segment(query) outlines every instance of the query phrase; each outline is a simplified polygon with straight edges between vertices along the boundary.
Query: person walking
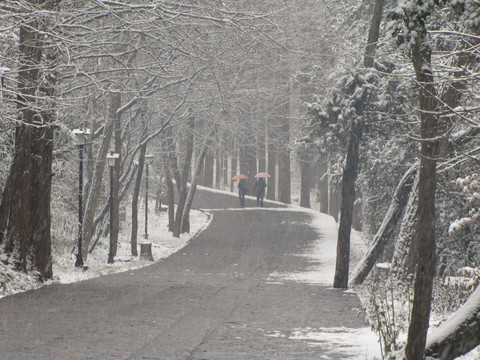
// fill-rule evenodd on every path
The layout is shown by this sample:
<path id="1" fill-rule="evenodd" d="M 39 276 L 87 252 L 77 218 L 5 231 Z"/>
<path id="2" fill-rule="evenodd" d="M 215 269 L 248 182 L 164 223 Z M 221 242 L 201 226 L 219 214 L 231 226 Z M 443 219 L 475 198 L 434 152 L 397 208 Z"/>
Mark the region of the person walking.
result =
<path id="1" fill-rule="evenodd" d="M 265 189 L 267 186 L 266 181 L 265 183 L 265 178 L 261 177 L 259 177 L 256 182 L 255 186 L 257 199 L 257 206 L 259 206 L 263 207 L 263 201 L 265 194 Z"/>
<path id="2" fill-rule="evenodd" d="M 239 194 L 240 203 L 241 207 L 244 207 L 245 201 L 245 196 L 247 192 L 245 179 L 240 179 L 238 184 Z"/>

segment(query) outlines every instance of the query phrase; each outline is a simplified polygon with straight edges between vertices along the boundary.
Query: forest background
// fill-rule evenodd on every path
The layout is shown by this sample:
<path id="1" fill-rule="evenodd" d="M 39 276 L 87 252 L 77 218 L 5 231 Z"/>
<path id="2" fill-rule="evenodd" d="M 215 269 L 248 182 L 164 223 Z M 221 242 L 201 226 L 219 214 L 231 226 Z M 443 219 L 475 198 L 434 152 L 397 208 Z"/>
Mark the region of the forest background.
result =
<path id="1" fill-rule="evenodd" d="M 420 318 L 421 333 L 427 331 L 430 309 L 446 314 L 459 309 L 479 283 L 480 248 L 478 219 L 478 58 L 480 7 L 474 0 L 437 1 L 297 0 L 233 1 L 103 1 L 97 0 L 5 1 L 0 4 L 0 185 L 2 200 L 0 207 L 1 262 L 21 271 L 38 273 L 39 280 L 52 279 L 52 257 L 57 252 L 77 253 L 77 267 L 87 261 L 101 234 L 112 233 L 115 256 L 118 233 L 128 215 L 132 223 L 131 254 L 137 256 L 138 203 L 146 170 L 150 165 L 150 190 L 159 201 L 168 204 L 169 228 L 176 237 L 188 231 L 191 202 L 197 184 L 236 191 L 231 177 L 238 172 L 249 175 L 249 190 L 253 193 L 254 174 L 261 170 L 271 173 L 266 198 L 291 203 L 293 185 L 299 188 L 301 206 L 310 207 L 310 192 L 314 188 L 321 212 L 331 214 L 340 224 L 350 218 L 347 228 L 360 229 L 373 245 L 357 269 L 348 270 L 349 230 L 338 238 L 345 250 L 338 262 L 345 273 L 338 287 L 364 284 L 362 290 L 370 294 L 372 317 L 384 344 L 385 356 L 396 356 L 406 345 L 399 341 L 399 332 L 406 331 L 412 319 Z M 393 299 L 408 304 L 420 298 L 415 286 L 427 290 L 413 314 L 392 314 Z M 113 225 L 109 220 L 109 172 L 105 159 L 111 150 L 119 155 L 112 176 Z M 456 347 L 450 358 L 463 354 L 480 343 L 479 335 L 462 335 L 465 345 Z M 366 38 L 381 3 L 377 39 Z M 86 145 L 78 146 L 73 130 L 90 131 Z M 82 207 L 79 201 L 79 148 L 83 161 Z M 375 263 L 391 263 L 388 275 L 373 270 Z M 179 206 L 173 207 L 175 189 Z M 432 357 L 441 351 L 430 348 Z"/>

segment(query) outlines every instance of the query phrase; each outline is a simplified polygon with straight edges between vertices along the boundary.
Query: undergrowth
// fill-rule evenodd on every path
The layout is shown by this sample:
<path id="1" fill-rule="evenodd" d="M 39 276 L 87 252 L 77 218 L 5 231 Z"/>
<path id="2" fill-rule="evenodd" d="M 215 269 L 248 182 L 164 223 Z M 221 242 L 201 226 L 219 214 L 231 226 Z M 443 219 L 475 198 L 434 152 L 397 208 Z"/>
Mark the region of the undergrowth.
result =
<path id="1" fill-rule="evenodd" d="M 414 283 L 412 277 L 402 280 L 395 278 L 388 268 L 376 268 L 365 282 L 356 289 L 362 300 L 372 328 L 377 333 L 382 352 L 382 359 L 396 359 L 401 358 L 406 342 L 414 295 Z M 433 300 L 431 306 L 430 326 L 437 326 L 463 305 L 479 283 L 479 269 L 463 268 L 459 270 L 459 276 L 442 279 L 436 278 L 434 286 Z"/>

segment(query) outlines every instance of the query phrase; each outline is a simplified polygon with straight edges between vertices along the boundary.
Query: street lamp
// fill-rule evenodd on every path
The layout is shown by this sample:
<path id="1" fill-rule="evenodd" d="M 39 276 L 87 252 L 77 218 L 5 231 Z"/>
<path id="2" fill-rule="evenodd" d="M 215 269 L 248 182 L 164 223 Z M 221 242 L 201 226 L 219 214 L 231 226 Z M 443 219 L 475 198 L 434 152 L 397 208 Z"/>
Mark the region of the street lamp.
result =
<path id="1" fill-rule="evenodd" d="M 116 161 L 119 157 L 119 153 L 114 153 L 112 149 L 110 153 L 111 154 L 107 154 L 106 159 L 107 159 L 107 163 L 110 168 L 110 196 L 109 200 L 110 210 L 110 241 L 108 259 L 107 263 L 111 264 L 114 263 L 113 250 L 113 177 L 114 169 Z"/>
<path id="2" fill-rule="evenodd" d="M 87 139 L 90 134 L 90 130 L 81 128 L 73 130 L 73 134 L 77 137 L 77 144 L 79 148 L 79 176 L 78 207 L 78 246 L 78 251 L 75 264 L 75 267 L 83 267 L 82 242 L 83 216 L 83 149 L 86 143 Z"/>
<path id="3" fill-rule="evenodd" d="M 148 240 L 148 182 L 149 170 L 149 166 L 153 161 L 153 155 L 146 154 L 144 159 L 146 166 L 146 172 L 145 193 L 145 231 L 144 238 Z"/>

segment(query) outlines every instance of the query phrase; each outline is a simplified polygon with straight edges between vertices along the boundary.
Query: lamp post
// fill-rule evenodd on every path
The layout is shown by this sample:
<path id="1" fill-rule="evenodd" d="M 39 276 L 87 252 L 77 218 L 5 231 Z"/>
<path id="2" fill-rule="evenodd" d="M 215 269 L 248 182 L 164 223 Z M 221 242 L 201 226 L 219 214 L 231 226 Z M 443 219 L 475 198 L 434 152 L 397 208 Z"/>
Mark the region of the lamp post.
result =
<path id="1" fill-rule="evenodd" d="M 78 251 L 75 264 L 75 267 L 83 267 L 84 264 L 83 259 L 82 251 L 83 223 L 83 149 L 86 143 L 87 138 L 90 134 L 90 130 L 81 128 L 73 130 L 73 134 L 77 137 L 77 144 L 79 148 L 79 177 L 78 206 Z"/>
<path id="2" fill-rule="evenodd" d="M 108 259 L 107 263 L 111 264 L 114 263 L 113 248 L 113 179 L 114 169 L 116 161 L 119 157 L 119 153 L 114 153 L 112 149 L 110 153 L 106 157 L 108 165 L 110 168 L 110 196 L 109 200 L 110 212 L 110 241 Z"/>
<path id="3" fill-rule="evenodd" d="M 144 238 L 148 240 L 148 182 L 149 170 L 149 166 L 153 161 L 153 155 L 146 154 L 144 159 L 146 167 L 146 172 L 145 193 L 145 231 Z"/>

